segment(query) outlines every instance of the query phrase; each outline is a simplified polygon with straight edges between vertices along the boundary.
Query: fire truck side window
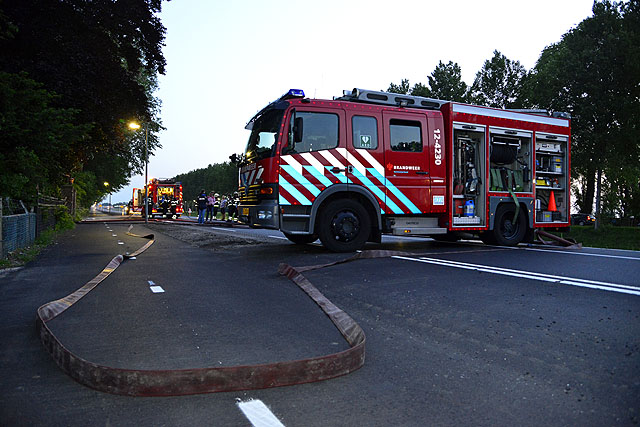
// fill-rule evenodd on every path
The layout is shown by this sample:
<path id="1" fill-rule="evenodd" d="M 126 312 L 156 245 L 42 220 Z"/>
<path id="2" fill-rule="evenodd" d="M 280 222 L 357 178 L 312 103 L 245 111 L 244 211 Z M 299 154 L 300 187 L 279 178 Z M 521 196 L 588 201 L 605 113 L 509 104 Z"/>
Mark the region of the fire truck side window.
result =
<path id="1" fill-rule="evenodd" d="M 296 113 L 296 118 L 303 117 L 303 134 L 302 141 L 295 143 L 295 152 L 300 153 L 330 149 L 338 147 L 339 123 L 338 115 L 329 113 L 301 112 Z"/>
<path id="2" fill-rule="evenodd" d="M 420 122 L 396 119 L 390 119 L 390 146 L 393 151 L 416 152 L 421 152 L 423 146 L 421 132 L 421 126 Z"/>
<path id="3" fill-rule="evenodd" d="M 353 136 L 353 148 L 373 150 L 377 149 L 378 144 L 377 131 L 377 121 L 375 117 L 361 116 L 353 116 L 352 120 Z"/>

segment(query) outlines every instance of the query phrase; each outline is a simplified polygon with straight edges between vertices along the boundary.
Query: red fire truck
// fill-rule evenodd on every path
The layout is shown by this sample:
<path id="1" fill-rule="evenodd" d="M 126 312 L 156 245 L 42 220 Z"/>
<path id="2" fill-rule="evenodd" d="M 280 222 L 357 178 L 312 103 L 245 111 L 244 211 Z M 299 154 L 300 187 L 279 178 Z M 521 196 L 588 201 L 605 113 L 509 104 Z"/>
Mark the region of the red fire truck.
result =
<path id="1" fill-rule="evenodd" d="M 181 183 L 170 180 L 161 180 L 154 178 L 149 181 L 148 187 L 149 195 L 149 205 L 148 207 L 149 217 L 161 216 L 178 218 L 183 212 L 183 195 Z M 144 216 L 145 214 L 144 204 L 145 194 L 145 189 L 134 188 L 132 200 L 129 202 L 130 208 L 130 213 L 139 213 Z"/>
<path id="2" fill-rule="evenodd" d="M 430 236 L 440 240 L 457 240 L 464 233 L 476 234 L 486 243 L 512 246 L 533 239 L 533 229 L 563 230 L 569 226 L 570 190 L 570 118 L 564 113 L 504 110 L 427 98 L 366 90 L 354 89 L 333 100 L 307 99 L 301 90 L 291 90 L 256 114 L 246 126 L 251 132 L 245 153 L 239 161 L 240 220 L 252 226 L 281 230 L 288 239 L 301 245 L 318 239 L 331 251 L 352 251 L 362 247 L 367 241 L 380 242 L 382 234 Z"/>

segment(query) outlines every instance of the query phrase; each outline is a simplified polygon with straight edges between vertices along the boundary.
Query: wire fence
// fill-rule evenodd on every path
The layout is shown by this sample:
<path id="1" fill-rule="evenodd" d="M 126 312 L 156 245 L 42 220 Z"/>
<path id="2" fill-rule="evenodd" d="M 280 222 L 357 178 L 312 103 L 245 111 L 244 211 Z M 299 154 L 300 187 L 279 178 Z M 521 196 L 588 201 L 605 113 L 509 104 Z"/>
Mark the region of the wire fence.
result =
<path id="1" fill-rule="evenodd" d="M 67 199 L 60 199 L 42 195 L 38 195 L 36 202 L 29 204 L 21 200 L 6 198 L 0 198 L 0 233 L 1 237 L 0 244 L 0 258 L 5 258 L 12 252 L 25 247 L 32 245 L 37 237 L 45 230 L 55 227 L 57 220 L 56 210 L 61 206 L 67 206 Z"/>

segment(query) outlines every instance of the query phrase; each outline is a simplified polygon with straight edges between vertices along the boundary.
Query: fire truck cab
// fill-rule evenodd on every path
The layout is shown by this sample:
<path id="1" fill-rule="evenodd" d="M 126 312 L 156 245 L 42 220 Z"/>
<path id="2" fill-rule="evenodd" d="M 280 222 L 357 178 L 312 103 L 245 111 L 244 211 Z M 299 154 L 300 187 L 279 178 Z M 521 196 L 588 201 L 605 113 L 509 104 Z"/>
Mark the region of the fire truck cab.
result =
<path id="1" fill-rule="evenodd" d="M 289 240 L 299 244 L 320 240 L 329 250 L 342 252 L 360 249 L 367 241 L 380 242 L 382 234 L 430 236 L 442 240 L 456 240 L 464 233 L 478 235 L 484 242 L 510 246 L 532 239 L 535 228 L 563 229 L 569 226 L 570 120 L 561 114 L 550 115 L 545 112 L 503 110 L 421 97 L 355 89 L 334 100 L 307 99 L 301 90 L 291 90 L 256 114 L 246 126 L 252 132 L 239 168 L 240 220 L 254 227 L 280 229 Z"/>

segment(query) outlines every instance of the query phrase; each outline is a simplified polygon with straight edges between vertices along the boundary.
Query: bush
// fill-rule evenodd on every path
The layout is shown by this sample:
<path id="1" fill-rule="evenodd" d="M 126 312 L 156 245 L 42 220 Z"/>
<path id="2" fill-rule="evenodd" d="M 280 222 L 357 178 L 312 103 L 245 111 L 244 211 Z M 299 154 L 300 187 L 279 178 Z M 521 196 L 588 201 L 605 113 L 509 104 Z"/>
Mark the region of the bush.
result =
<path id="1" fill-rule="evenodd" d="M 55 231 L 60 231 L 72 229 L 76 226 L 73 219 L 69 213 L 67 208 L 64 206 L 58 206 L 55 210 L 56 223 L 55 227 Z"/>

